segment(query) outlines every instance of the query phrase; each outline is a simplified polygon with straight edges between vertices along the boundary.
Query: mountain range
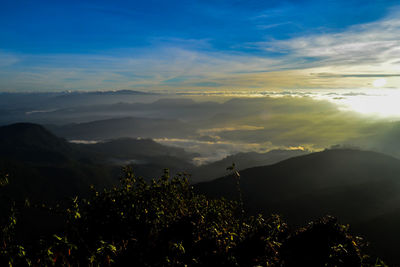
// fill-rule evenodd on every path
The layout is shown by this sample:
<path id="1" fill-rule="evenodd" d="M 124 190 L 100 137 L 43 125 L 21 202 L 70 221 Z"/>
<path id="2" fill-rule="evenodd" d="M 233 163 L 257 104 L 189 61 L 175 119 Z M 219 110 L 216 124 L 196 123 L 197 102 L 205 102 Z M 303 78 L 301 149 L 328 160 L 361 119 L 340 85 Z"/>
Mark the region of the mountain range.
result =
<path id="1" fill-rule="evenodd" d="M 209 164 L 198 166 L 192 165 L 192 160 L 198 155 L 179 148 L 162 145 L 150 139 L 130 138 L 112 139 L 90 144 L 80 144 L 72 143 L 55 135 L 43 126 L 29 123 L 18 123 L 0 127 L 0 162 L 1 174 L 8 173 L 10 182 L 6 192 L 10 197 L 52 202 L 76 195 L 84 196 L 88 193 L 91 183 L 98 187 L 111 186 L 119 179 L 122 165 L 131 165 L 136 175 L 151 178 L 160 177 L 164 168 L 170 168 L 173 175 L 179 172 L 192 173 L 191 180 L 197 192 L 216 198 L 223 197 L 238 200 L 238 194 L 235 175 L 227 175 L 226 167 L 235 162 L 240 174 L 240 185 L 246 212 L 250 214 L 263 213 L 267 215 L 274 213 L 281 214 L 295 225 L 300 225 L 326 214 L 336 216 L 344 223 L 350 223 L 356 233 L 361 233 L 373 244 L 371 249 L 395 263 L 400 232 L 396 227 L 400 221 L 400 160 L 380 153 L 353 149 L 332 149 L 314 153 L 300 150 L 275 150 L 264 153 L 239 153 Z"/>
<path id="2" fill-rule="evenodd" d="M 182 172 L 191 174 L 191 183 L 210 180 L 226 173 L 226 167 L 235 162 L 244 169 L 250 167 L 273 163 L 306 152 L 294 150 L 278 150 L 265 153 L 240 153 L 210 164 L 196 166 L 191 162 L 199 154 L 187 152 L 181 148 L 162 145 L 150 139 L 134 138 L 122 138 L 105 140 L 88 144 L 72 143 L 63 138 L 56 136 L 49 130 L 41 125 L 29 123 L 17 123 L 0 127 L 0 162 L 3 172 L 10 174 L 11 183 L 10 190 L 16 195 L 23 197 L 54 199 L 64 198 L 76 194 L 86 194 L 90 184 L 101 186 L 113 185 L 118 180 L 123 166 L 128 165 L 132 166 L 135 174 L 148 179 L 159 177 L 163 172 L 163 168 L 169 168 L 172 175 Z M 127 120 L 121 120 L 121 124 L 127 123 Z M 107 128 L 112 132 L 114 128 Z M 90 132 L 97 132 L 92 128 Z"/>

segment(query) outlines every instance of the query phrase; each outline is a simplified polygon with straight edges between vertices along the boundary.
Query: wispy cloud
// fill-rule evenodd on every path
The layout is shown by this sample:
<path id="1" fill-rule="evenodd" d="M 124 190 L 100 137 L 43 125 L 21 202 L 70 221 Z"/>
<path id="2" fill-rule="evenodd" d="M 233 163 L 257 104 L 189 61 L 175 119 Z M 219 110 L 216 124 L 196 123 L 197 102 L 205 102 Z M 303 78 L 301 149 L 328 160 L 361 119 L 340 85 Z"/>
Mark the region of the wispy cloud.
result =
<path id="1" fill-rule="evenodd" d="M 346 78 L 350 77 L 367 78 L 376 78 L 395 77 L 400 77 L 400 73 L 398 74 L 391 73 L 387 74 L 376 73 L 364 74 L 344 74 L 326 73 L 315 73 L 317 74 L 312 74 L 319 77 L 326 78 Z"/>
<path id="2" fill-rule="evenodd" d="M 257 43 L 258 48 L 268 51 L 277 52 L 288 56 L 288 60 L 294 60 L 296 58 L 304 58 L 306 62 L 301 62 L 301 65 L 305 63 L 310 67 L 315 67 L 331 65 L 338 66 L 360 66 L 366 64 L 378 66 L 384 64 L 384 68 L 390 66 L 398 60 L 396 55 L 399 55 L 400 49 L 400 28 L 399 9 L 393 9 L 389 16 L 379 21 L 352 26 L 342 32 L 325 34 L 317 34 L 299 37 L 287 40 L 279 40 Z"/>
<path id="3" fill-rule="evenodd" d="M 207 129 L 203 129 L 198 132 L 201 134 L 214 134 L 222 132 L 241 131 L 249 131 L 262 130 L 265 128 L 261 126 L 243 125 L 238 125 L 236 126 L 227 127 L 213 128 Z"/>
<path id="4" fill-rule="evenodd" d="M 7 67 L 16 63 L 20 61 L 20 58 L 16 55 L 12 53 L 2 52 L 0 49 L 0 67 Z"/>
<path id="5" fill-rule="evenodd" d="M 400 9 L 393 9 L 389 15 L 381 20 L 370 23 L 355 25 L 334 33 L 313 34 L 282 40 L 270 40 L 263 42 L 239 43 L 237 51 L 216 49 L 210 39 L 192 39 L 161 37 L 150 39 L 150 46 L 105 51 L 92 54 L 28 54 L 18 55 L 5 51 L 0 52 L 0 90 L 55 90 L 78 89 L 90 90 L 97 89 L 127 89 L 176 91 L 177 90 L 197 90 L 214 88 L 220 90 L 252 90 L 314 88 L 358 88 L 371 86 L 371 79 L 380 77 L 388 80 L 387 87 L 400 87 L 400 68 L 398 62 L 400 51 Z M 265 27 L 277 27 L 286 22 L 265 25 Z"/>

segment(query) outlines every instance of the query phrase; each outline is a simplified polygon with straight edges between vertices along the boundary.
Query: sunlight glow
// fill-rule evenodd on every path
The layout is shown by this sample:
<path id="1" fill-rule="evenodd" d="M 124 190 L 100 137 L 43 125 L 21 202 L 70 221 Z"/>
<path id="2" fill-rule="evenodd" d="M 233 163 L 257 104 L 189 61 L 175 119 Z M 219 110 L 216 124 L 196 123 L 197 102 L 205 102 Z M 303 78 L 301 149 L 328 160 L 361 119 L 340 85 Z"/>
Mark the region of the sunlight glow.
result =
<path id="1" fill-rule="evenodd" d="M 357 112 L 368 115 L 374 115 L 385 118 L 400 118 L 400 91 L 397 89 L 380 89 L 378 90 L 371 90 L 362 94 L 353 96 L 349 95 L 342 97 L 334 99 L 330 99 L 331 101 L 336 103 L 348 110 L 356 111 Z"/>
<path id="2" fill-rule="evenodd" d="M 385 80 L 387 79 L 377 79 L 373 81 L 373 86 L 376 87 L 381 87 L 385 85 L 387 81 Z"/>

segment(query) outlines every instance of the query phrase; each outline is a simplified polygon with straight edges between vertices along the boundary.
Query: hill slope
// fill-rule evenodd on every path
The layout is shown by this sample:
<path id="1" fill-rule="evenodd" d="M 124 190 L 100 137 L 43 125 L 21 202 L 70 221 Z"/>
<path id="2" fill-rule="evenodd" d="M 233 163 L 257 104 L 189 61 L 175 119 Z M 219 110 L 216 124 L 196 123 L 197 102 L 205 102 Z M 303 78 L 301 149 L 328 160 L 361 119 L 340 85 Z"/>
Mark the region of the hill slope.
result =
<path id="1" fill-rule="evenodd" d="M 73 150 L 65 140 L 55 136 L 42 126 L 37 124 L 25 123 L 19 123 L 0 127 L 0 157 L 4 157 L 21 160 L 21 159 L 29 161 L 40 161 L 53 162 L 66 161 L 72 152 Z"/>
<path id="2" fill-rule="evenodd" d="M 60 199 L 78 194 L 84 194 L 90 184 L 103 185 L 111 185 L 113 169 L 108 166 L 103 166 L 87 161 L 81 160 L 90 154 L 85 151 L 79 149 L 65 140 L 57 137 L 40 125 L 27 123 L 19 123 L 6 126 L 0 127 L 0 166 L 1 172 L 9 174 L 10 183 L 7 193 L 14 198 L 21 199 L 28 197 L 34 200 L 40 200 L 51 201 L 56 199 Z"/>
<path id="3" fill-rule="evenodd" d="M 327 151 L 292 158 L 273 165 L 247 169 L 240 172 L 241 178 L 241 186 L 247 210 L 251 212 L 277 213 L 282 214 L 294 223 L 301 224 L 316 217 L 326 214 L 331 214 L 340 218 L 343 222 L 363 226 L 364 234 L 373 236 L 374 226 L 367 227 L 365 223 L 385 214 L 389 214 L 400 208 L 400 160 L 379 153 L 353 150 L 325 150 Z M 237 198 L 237 194 L 234 177 L 226 176 L 207 183 L 196 184 L 196 190 L 213 197 L 222 196 L 230 198 Z M 378 240 L 376 245 L 384 252 L 396 249 L 386 245 L 384 240 Z"/>
<path id="4" fill-rule="evenodd" d="M 53 200 L 75 195 L 86 194 L 90 184 L 101 186 L 110 185 L 118 181 L 122 165 L 134 164 L 135 173 L 141 176 L 152 177 L 159 176 L 164 168 L 170 167 L 172 173 L 195 167 L 188 162 L 195 154 L 186 153 L 183 149 L 169 147 L 161 145 L 149 139 L 120 139 L 91 145 L 75 144 L 70 143 L 63 139 L 56 136 L 40 125 L 28 123 L 19 123 L 0 127 L 0 174 L 8 172 L 10 179 L 9 194 L 17 198 L 28 198 L 43 200 Z"/>
<path id="5" fill-rule="evenodd" d="M 289 158 L 301 155 L 308 154 L 308 151 L 298 150 L 272 150 L 265 153 L 249 152 L 243 153 L 243 152 L 228 156 L 221 160 L 204 165 L 199 166 L 192 171 L 192 175 L 191 180 L 193 183 L 200 182 L 204 182 L 212 180 L 227 174 L 226 168 L 234 163 L 240 170 L 258 166 L 261 166 L 273 164 Z"/>
<path id="6" fill-rule="evenodd" d="M 112 139 L 124 137 L 141 137 L 145 136 L 151 138 L 169 137 L 170 136 L 179 138 L 180 137 L 184 137 L 190 134 L 193 134 L 193 130 L 185 123 L 178 120 L 159 119 L 147 118 L 125 117 L 127 118 L 118 118 L 94 121 L 83 123 L 76 123 L 60 126 L 49 125 L 48 128 L 58 136 L 64 137 L 70 140 L 74 139 L 93 140 L 99 140 Z"/>

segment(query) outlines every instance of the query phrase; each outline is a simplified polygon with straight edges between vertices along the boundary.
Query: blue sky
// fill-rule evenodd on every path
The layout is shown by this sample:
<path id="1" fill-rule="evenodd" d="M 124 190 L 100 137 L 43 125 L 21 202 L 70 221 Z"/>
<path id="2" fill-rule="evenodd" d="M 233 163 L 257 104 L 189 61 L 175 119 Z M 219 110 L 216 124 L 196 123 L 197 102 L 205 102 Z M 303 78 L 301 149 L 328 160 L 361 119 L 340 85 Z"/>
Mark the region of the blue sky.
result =
<path id="1" fill-rule="evenodd" d="M 105 90 L 109 89 L 160 90 L 268 90 L 277 89 L 369 87 L 375 79 L 386 74 L 387 86 L 398 87 L 398 70 L 392 56 L 398 52 L 400 31 L 398 1 L 259 1 L 253 0 L 241 1 L 34 1 L 2 1 L 0 12 L 0 91 Z"/>

